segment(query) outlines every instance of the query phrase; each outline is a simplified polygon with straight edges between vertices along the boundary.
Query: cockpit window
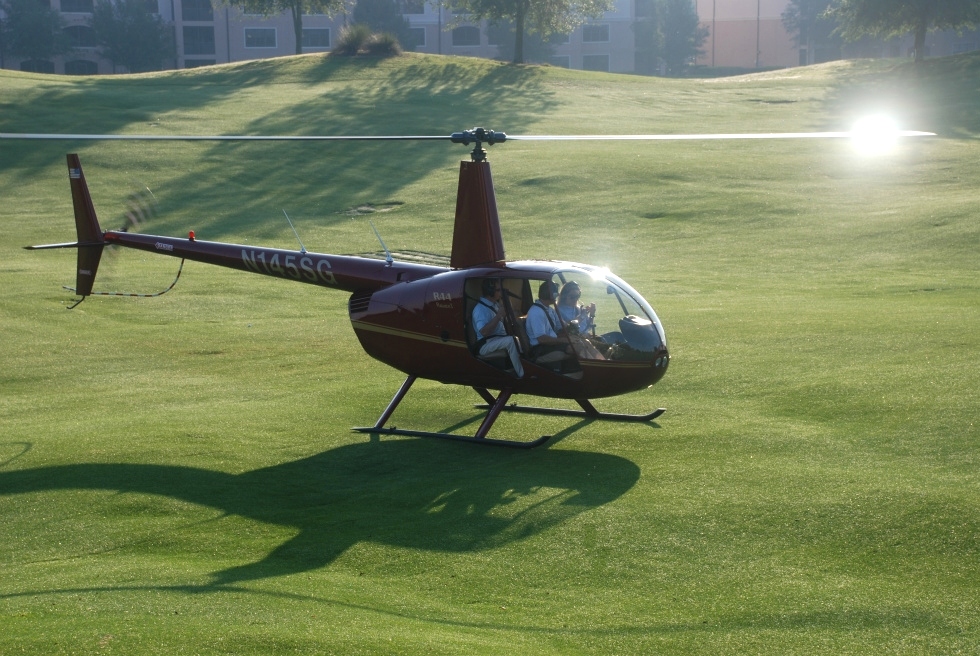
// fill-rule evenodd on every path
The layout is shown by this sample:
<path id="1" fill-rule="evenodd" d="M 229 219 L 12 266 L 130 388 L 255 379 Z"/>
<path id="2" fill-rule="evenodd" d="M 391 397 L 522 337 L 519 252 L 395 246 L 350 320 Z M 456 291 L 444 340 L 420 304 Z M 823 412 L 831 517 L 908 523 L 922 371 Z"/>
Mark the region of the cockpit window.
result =
<path id="1" fill-rule="evenodd" d="M 589 271 L 578 269 L 557 270 L 552 278 L 559 288 L 557 308 L 568 333 L 580 335 L 592 348 L 576 349 L 580 358 L 616 360 L 652 360 L 665 344 L 664 333 L 654 312 L 642 297 L 621 279 L 604 270 Z"/>

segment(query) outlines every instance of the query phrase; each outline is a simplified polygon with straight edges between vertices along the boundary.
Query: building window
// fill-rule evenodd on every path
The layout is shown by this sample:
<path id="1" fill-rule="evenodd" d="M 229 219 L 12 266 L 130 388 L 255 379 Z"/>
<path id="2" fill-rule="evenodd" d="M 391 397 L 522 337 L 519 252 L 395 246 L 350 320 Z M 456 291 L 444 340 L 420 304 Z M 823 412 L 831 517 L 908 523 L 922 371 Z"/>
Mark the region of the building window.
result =
<path id="1" fill-rule="evenodd" d="M 244 32 L 245 48 L 277 48 L 277 39 L 276 28 L 245 28 Z"/>
<path id="2" fill-rule="evenodd" d="M 583 70 L 594 71 L 600 71 L 609 72 L 609 55 L 583 55 Z"/>
<path id="3" fill-rule="evenodd" d="M 217 64 L 215 59 L 185 59 L 184 65 L 187 69 L 213 65 Z"/>
<path id="4" fill-rule="evenodd" d="M 548 60 L 552 66 L 564 68 L 570 68 L 570 57 L 566 55 L 567 56 L 553 56 Z"/>
<path id="5" fill-rule="evenodd" d="M 72 60 L 65 63 L 65 74 L 70 75 L 94 75 L 98 74 L 98 65 L 96 62 L 87 60 Z"/>
<path id="6" fill-rule="evenodd" d="M 92 13 L 94 9 L 94 4 L 93 0 L 61 0 L 61 12 L 68 13 Z"/>
<path id="7" fill-rule="evenodd" d="M 413 15 L 424 14 L 425 5 L 424 0 L 400 0 L 399 5 L 400 3 L 401 14 L 411 14 Z"/>
<path id="8" fill-rule="evenodd" d="M 54 63 L 48 60 L 26 60 L 20 63 L 20 70 L 24 72 L 41 73 L 48 73 L 53 74 L 55 71 Z"/>
<path id="9" fill-rule="evenodd" d="M 472 26 L 463 26 L 452 29 L 452 46 L 480 46 L 480 32 L 479 28 Z"/>
<path id="10" fill-rule="evenodd" d="M 416 48 L 426 47 L 426 30 L 422 26 L 417 28 L 410 28 L 409 33 L 410 31 L 411 36 Z"/>
<path id="11" fill-rule="evenodd" d="M 589 43 L 596 42 L 609 42 L 609 24 L 601 24 L 599 25 L 583 25 L 583 42 Z"/>
<path id="12" fill-rule="evenodd" d="M 64 28 L 64 32 L 68 37 L 73 48 L 93 48 L 96 46 L 94 30 L 90 27 L 86 25 L 75 25 Z"/>
<path id="13" fill-rule="evenodd" d="M 326 49 L 330 48 L 330 28 L 304 28 L 302 32 L 302 47 L 314 49 Z"/>
<path id="14" fill-rule="evenodd" d="M 210 0 L 181 0 L 181 10 L 183 21 L 214 21 L 213 9 Z"/>
<path id="15" fill-rule="evenodd" d="M 214 28 L 206 26 L 183 26 L 184 55 L 215 55 L 215 41 Z"/>

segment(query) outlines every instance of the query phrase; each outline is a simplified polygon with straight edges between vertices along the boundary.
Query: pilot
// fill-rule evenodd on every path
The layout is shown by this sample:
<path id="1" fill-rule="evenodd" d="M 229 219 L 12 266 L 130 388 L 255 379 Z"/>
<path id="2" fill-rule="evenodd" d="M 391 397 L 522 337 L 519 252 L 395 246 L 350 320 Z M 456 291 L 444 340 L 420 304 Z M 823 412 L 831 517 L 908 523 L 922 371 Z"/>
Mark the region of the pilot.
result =
<path id="1" fill-rule="evenodd" d="M 596 307 L 594 302 L 588 306 L 578 305 L 582 294 L 580 284 L 572 280 L 563 285 L 558 295 L 557 310 L 564 324 L 575 322 L 580 334 L 585 334 L 594 328 Z"/>
<path id="2" fill-rule="evenodd" d="M 540 285 L 538 299 L 527 312 L 525 327 L 531 347 L 531 356 L 540 361 L 544 356 L 548 356 L 548 361 L 553 358 L 552 354 L 557 354 L 559 359 L 572 352 L 571 344 L 567 340 L 558 337 L 558 332 L 562 327 L 554 305 L 557 294 L 557 285 L 550 281 L 545 281 Z"/>
<path id="3" fill-rule="evenodd" d="M 503 320 L 505 314 L 500 302 L 502 297 L 502 289 L 499 281 L 494 279 L 484 279 L 482 283 L 482 297 L 473 308 L 472 315 L 472 323 L 478 340 L 475 346 L 480 356 L 485 356 L 495 351 L 505 350 L 509 356 L 515 375 L 518 379 L 523 378 L 524 372 L 520 359 L 520 354 L 516 337 L 508 335 Z"/>

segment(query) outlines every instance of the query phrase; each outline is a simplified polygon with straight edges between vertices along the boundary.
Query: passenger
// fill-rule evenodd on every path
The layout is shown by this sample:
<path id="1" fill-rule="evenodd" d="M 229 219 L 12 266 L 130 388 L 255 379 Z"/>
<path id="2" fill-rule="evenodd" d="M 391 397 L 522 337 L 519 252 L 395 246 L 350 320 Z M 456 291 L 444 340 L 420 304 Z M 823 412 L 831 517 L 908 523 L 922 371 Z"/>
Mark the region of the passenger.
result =
<path id="1" fill-rule="evenodd" d="M 595 323 L 596 306 L 594 302 L 587 306 L 580 305 L 581 291 L 580 285 L 573 280 L 563 285 L 558 295 L 557 310 L 564 324 L 572 324 L 576 326 L 579 334 L 587 334 L 594 331 Z"/>
<path id="2" fill-rule="evenodd" d="M 516 337 L 508 335 L 503 321 L 505 312 L 500 303 L 502 296 L 502 289 L 498 280 L 490 279 L 484 279 L 482 285 L 482 292 L 483 296 L 474 307 L 472 313 L 472 324 L 478 340 L 475 347 L 480 356 L 485 356 L 495 351 L 505 350 L 509 356 L 515 376 L 519 379 L 524 377 L 524 372 L 520 359 L 520 354 Z"/>
<path id="3" fill-rule="evenodd" d="M 531 355 L 536 361 L 551 354 L 559 354 L 558 358 L 551 356 L 547 360 L 560 359 L 566 354 L 572 354 L 572 348 L 568 340 L 558 337 L 558 332 L 561 328 L 561 322 L 553 306 L 557 292 L 557 286 L 549 281 L 544 281 L 539 288 L 539 296 L 527 313 L 525 326 L 531 349 Z"/>

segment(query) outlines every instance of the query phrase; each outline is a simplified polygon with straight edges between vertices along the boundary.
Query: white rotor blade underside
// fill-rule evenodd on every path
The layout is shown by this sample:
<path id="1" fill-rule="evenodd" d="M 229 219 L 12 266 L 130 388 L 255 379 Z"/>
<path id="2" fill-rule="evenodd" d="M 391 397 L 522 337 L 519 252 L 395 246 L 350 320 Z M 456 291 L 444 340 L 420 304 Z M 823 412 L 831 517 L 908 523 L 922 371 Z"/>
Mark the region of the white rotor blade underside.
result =
<path id="1" fill-rule="evenodd" d="M 45 140 L 82 140 L 183 141 L 399 141 L 451 140 L 450 136 L 439 135 L 387 136 L 265 135 L 159 135 L 115 134 L 55 134 L 33 133 L 0 133 L 0 139 Z M 856 138 L 860 133 L 848 131 L 828 132 L 705 134 L 656 134 L 634 135 L 506 135 L 501 141 L 511 140 L 532 141 L 631 141 L 655 140 L 660 141 L 797 139 Z M 916 131 L 895 131 L 887 134 L 891 137 L 907 137 L 936 136 L 935 133 Z"/>
<path id="2" fill-rule="evenodd" d="M 174 135 L 84 134 L 0 133 L 0 139 L 51 140 L 130 140 L 153 141 L 316 141 L 369 140 L 449 140 L 449 136 L 336 136 L 314 135 Z"/>
<path id="3" fill-rule="evenodd" d="M 848 131 L 844 132 L 836 132 L 761 133 L 716 134 L 612 135 L 508 135 L 507 140 L 624 140 L 732 140 L 830 138 L 849 138 L 857 136 L 857 133 Z M 896 137 L 935 136 L 934 133 L 915 131 L 896 131 L 888 134 Z"/>

